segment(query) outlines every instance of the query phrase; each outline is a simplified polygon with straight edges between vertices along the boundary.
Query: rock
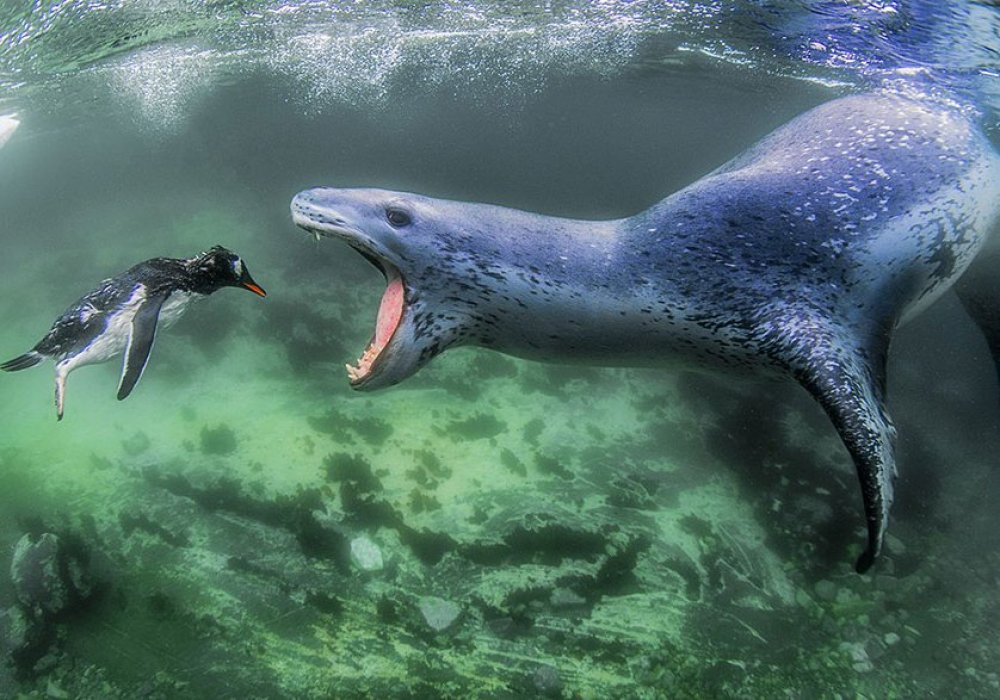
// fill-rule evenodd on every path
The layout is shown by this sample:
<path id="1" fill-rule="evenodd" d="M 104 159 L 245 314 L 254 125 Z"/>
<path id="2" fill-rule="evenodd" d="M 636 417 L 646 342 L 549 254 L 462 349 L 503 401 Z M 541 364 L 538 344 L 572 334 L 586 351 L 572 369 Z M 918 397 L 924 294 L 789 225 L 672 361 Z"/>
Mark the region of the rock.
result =
<path id="1" fill-rule="evenodd" d="M 69 693 L 52 680 L 50 678 L 46 685 L 46 697 L 55 700 L 66 700 L 71 697 Z"/>
<path id="2" fill-rule="evenodd" d="M 865 649 L 869 659 L 874 662 L 883 657 L 886 652 L 887 646 L 879 639 L 873 638 L 868 640 L 865 645 Z"/>
<path id="3" fill-rule="evenodd" d="M 0 612 L 0 656 L 9 657 L 27 647 L 29 643 L 29 630 L 30 622 L 23 611 L 16 606 Z"/>
<path id="4" fill-rule="evenodd" d="M 200 435 L 201 451 L 207 455 L 218 455 L 223 456 L 231 454 L 236 451 L 238 444 L 236 436 L 234 432 L 229 426 L 223 424 L 213 428 L 203 427 Z"/>
<path id="5" fill-rule="evenodd" d="M 22 697 L 16 693 L 5 691 L 4 683 L 10 685 L 18 675 L 39 673 L 43 670 L 39 664 L 50 647 L 55 635 L 54 628 L 43 615 L 34 610 L 27 610 L 18 604 L 6 610 L 0 610 L 0 698 Z"/>
<path id="6" fill-rule="evenodd" d="M 49 614 L 59 613 L 68 606 L 70 592 L 60 570 L 60 545 L 58 537 L 51 533 L 44 533 L 36 538 L 26 533 L 16 544 L 11 565 L 10 574 L 19 602 L 27 608 Z"/>
<path id="7" fill-rule="evenodd" d="M 420 598 L 418 606 L 425 621 L 433 630 L 440 632 L 449 628 L 457 619 L 461 612 L 461 607 L 454 602 L 431 596 Z"/>
<path id="8" fill-rule="evenodd" d="M 851 590 L 846 588 L 841 588 L 837 590 L 835 599 L 838 604 L 843 605 L 851 604 L 858 600 L 859 596 Z"/>
<path id="9" fill-rule="evenodd" d="M 887 552 L 898 557 L 904 555 L 906 551 L 906 547 L 902 541 L 890 533 L 886 533 L 885 538 L 885 543 Z"/>
<path id="10" fill-rule="evenodd" d="M 828 580 L 824 579 L 817 582 L 814 586 L 814 590 L 818 598 L 823 601 L 830 602 L 836 599 L 838 590 L 837 585 Z"/>
<path id="11" fill-rule="evenodd" d="M 557 587 L 552 592 L 550 596 L 550 603 L 555 608 L 565 608 L 582 606 L 586 604 L 587 600 L 572 590 L 564 587 Z"/>
<path id="12" fill-rule="evenodd" d="M 91 594 L 92 588 L 84 565 L 76 555 L 70 552 L 57 535 L 50 533 L 36 534 L 24 534 L 16 544 L 11 562 L 10 575 L 18 601 L 28 610 L 47 616 L 57 615 Z"/>
<path id="13" fill-rule="evenodd" d="M 795 596 L 795 601 L 798 606 L 802 607 L 806 607 L 812 605 L 813 601 L 807 591 L 803 589 L 797 589 Z"/>
<path id="14" fill-rule="evenodd" d="M 840 650 L 850 658 L 852 667 L 857 673 L 863 673 L 872 671 L 874 667 L 864 644 L 856 642 L 842 642 L 839 646 Z"/>
<path id="15" fill-rule="evenodd" d="M 487 620 L 487 626 L 494 635 L 502 639 L 513 639 L 519 634 L 524 632 L 523 626 L 512 618 L 506 617 L 495 618 Z"/>
<path id="16" fill-rule="evenodd" d="M 900 641 L 900 637 L 897 633 L 893 632 L 889 632 L 884 635 L 883 640 L 884 644 L 888 647 L 896 645 Z"/>
<path id="17" fill-rule="evenodd" d="M 138 431 L 130 437 L 122 441 L 122 447 L 125 453 L 131 456 L 135 456 L 147 451 L 152 444 L 147 434 L 141 431 Z"/>
<path id="18" fill-rule="evenodd" d="M 363 571 L 378 571 L 382 570 L 384 565 L 382 553 L 378 545 L 365 535 L 362 535 L 352 540 L 350 544 L 350 555 L 352 563 L 359 569 Z"/>
<path id="19" fill-rule="evenodd" d="M 563 683 L 558 670 L 551 665 L 545 664 L 537 668 L 534 673 L 532 679 L 533 685 L 536 691 L 544 697 L 560 697 L 563 689 Z"/>

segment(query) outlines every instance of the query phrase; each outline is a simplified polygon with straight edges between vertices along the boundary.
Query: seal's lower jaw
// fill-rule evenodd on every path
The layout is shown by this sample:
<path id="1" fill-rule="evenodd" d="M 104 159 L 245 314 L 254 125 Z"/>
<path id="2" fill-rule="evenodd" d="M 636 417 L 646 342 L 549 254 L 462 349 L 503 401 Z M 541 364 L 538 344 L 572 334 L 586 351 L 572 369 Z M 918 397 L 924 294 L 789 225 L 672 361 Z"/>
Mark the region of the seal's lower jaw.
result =
<path id="1" fill-rule="evenodd" d="M 392 355 L 393 339 L 404 318 L 406 290 L 405 284 L 399 271 L 389 263 L 364 255 L 381 269 L 386 278 L 387 285 L 379 306 L 374 334 L 368 346 L 354 365 L 345 365 L 352 388 L 360 390 L 377 387 L 371 386 L 385 369 Z"/>

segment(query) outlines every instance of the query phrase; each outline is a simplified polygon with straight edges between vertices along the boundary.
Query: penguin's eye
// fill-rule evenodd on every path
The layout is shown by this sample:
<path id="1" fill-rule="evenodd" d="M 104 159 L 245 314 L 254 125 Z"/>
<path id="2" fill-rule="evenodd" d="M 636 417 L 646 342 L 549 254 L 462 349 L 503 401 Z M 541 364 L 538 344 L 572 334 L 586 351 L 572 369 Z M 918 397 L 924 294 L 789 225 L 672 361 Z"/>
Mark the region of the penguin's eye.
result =
<path id="1" fill-rule="evenodd" d="M 237 257 L 232 260 L 232 267 L 234 274 L 238 277 L 242 276 L 244 268 L 241 258 Z"/>
<path id="2" fill-rule="evenodd" d="M 386 219 L 393 227 L 398 228 L 408 226 L 412 221 L 410 215 L 402 209 L 395 207 L 391 207 L 386 210 Z"/>

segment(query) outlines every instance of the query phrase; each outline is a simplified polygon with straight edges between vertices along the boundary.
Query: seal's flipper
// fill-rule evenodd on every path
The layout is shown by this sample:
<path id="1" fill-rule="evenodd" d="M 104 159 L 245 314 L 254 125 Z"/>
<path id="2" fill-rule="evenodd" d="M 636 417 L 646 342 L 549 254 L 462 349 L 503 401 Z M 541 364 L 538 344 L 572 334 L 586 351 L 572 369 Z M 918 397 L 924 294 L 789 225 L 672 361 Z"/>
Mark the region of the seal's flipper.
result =
<path id="1" fill-rule="evenodd" d="M 146 365 L 154 341 L 159 312 L 168 294 L 162 294 L 148 298 L 139 308 L 134 315 L 131 325 L 131 330 L 127 344 L 117 398 L 122 401 L 129 395 L 139 380 Z"/>
<path id="2" fill-rule="evenodd" d="M 885 408 L 885 368 L 890 334 L 883 327 L 861 341 L 851 332 L 831 325 L 829 320 L 799 319 L 777 325 L 783 358 L 793 357 L 787 368 L 821 405 L 830 418 L 853 459 L 861 486 L 869 543 L 855 565 L 859 574 L 867 571 L 881 551 L 893 496 L 893 483 L 896 473 L 894 450 L 895 430 Z"/>
<path id="3" fill-rule="evenodd" d="M 893 497 L 893 483 L 896 473 L 894 452 L 895 430 L 886 412 L 881 387 L 884 375 L 884 359 L 879 359 L 877 368 L 857 355 L 846 358 L 832 358 L 818 363 L 799 379 L 827 412 L 854 461 L 862 493 L 868 533 L 868 546 L 855 565 L 858 573 L 865 573 L 880 553 Z"/>

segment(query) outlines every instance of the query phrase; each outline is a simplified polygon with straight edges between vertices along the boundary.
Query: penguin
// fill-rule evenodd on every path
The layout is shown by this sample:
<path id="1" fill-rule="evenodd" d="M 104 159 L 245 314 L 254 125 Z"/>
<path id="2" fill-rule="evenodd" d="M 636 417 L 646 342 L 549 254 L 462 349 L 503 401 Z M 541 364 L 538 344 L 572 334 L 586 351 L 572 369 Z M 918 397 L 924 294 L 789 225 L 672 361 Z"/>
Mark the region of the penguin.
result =
<path id="1" fill-rule="evenodd" d="M 66 376 L 77 367 L 104 362 L 123 353 L 124 357 L 117 397 L 121 401 L 130 394 L 141 377 L 152 347 L 158 323 L 166 327 L 178 319 L 192 300 L 205 297 L 224 287 L 241 287 L 263 297 L 267 294 L 253 279 L 240 256 L 221 246 L 216 246 L 187 260 L 161 257 L 141 262 L 119 275 L 105 280 L 95 289 L 82 297 L 55 321 L 48 332 L 30 351 L 0 365 L 0 369 L 10 372 L 31 368 L 49 357 L 55 361 L 55 402 L 58 421 L 63 419 Z"/>

